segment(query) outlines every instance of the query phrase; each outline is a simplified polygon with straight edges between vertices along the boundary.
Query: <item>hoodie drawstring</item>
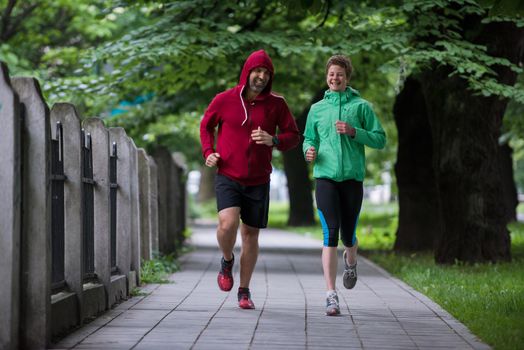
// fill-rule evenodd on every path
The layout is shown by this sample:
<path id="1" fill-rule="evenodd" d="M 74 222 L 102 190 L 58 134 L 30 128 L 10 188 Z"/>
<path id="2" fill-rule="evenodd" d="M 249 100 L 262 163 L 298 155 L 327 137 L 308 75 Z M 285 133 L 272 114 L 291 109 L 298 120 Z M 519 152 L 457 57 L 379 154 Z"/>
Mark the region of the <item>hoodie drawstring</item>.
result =
<path id="1" fill-rule="evenodd" d="M 245 118 L 241 125 L 242 127 L 245 124 L 248 118 L 248 115 L 247 110 L 244 103 L 242 96 L 243 91 L 245 87 L 245 85 L 243 85 L 239 95 L 241 102 L 243 108 L 245 113 Z"/>

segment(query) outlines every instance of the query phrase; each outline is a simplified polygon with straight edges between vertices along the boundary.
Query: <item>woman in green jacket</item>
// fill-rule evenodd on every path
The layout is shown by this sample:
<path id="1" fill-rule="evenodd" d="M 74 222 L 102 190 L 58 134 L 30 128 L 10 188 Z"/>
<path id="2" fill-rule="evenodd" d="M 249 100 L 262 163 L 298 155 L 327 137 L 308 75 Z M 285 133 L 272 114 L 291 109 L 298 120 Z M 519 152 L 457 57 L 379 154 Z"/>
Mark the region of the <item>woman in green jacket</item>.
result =
<path id="1" fill-rule="evenodd" d="M 303 150 L 306 160 L 314 163 L 313 175 L 316 180 L 315 194 L 319 217 L 322 225 L 324 238 L 322 256 L 322 263 L 327 290 L 326 315 L 331 316 L 341 314 L 335 285 L 337 266 L 337 249 L 340 230 L 340 238 L 345 247 L 343 257 L 345 267 L 343 278 L 343 285 L 350 290 L 355 286 L 357 279 L 357 249 L 356 228 L 363 197 L 363 181 L 365 174 L 365 153 L 364 146 L 380 149 L 384 147 L 386 140 L 385 133 L 369 102 L 360 97 L 359 93 L 347 85 L 350 79 L 352 71 L 351 61 L 343 55 L 334 55 L 328 61 L 326 67 L 326 81 L 329 89 L 325 93 L 323 100 L 313 104 L 308 114 L 304 137 Z"/>

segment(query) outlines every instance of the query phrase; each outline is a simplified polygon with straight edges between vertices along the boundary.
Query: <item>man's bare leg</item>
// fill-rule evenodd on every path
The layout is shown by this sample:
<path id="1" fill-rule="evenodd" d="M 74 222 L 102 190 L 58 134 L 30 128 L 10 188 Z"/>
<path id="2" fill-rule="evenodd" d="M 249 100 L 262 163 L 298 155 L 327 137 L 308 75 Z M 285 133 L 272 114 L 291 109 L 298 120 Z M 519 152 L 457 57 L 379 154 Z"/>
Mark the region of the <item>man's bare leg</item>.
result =
<path id="1" fill-rule="evenodd" d="M 249 288 L 250 281 L 257 261 L 259 250 L 258 238 L 260 229 L 246 225 L 247 224 L 241 224 L 241 230 L 242 246 L 240 258 L 240 287 L 245 288 Z"/>
<path id="2" fill-rule="evenodd" d="M 222 253 L 225 260 L 229 261 L 233 259 L 233 250 L 235 245 L 237 233 L 239 223 L 240 207 L 230 207 L 222 210 L 218 213 L 219 221 L 217 229 L 217 240 Z"/>

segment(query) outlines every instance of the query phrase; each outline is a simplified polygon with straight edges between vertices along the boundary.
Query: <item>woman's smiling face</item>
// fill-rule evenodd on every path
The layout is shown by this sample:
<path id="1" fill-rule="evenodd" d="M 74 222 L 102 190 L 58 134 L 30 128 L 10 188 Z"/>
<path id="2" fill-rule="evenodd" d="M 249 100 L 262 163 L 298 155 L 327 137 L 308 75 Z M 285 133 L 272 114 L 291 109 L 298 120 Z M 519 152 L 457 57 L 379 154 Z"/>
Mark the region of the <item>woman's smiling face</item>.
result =
<path id="1" fill-rule="evenodd" d="M 326 80 L 328 87 L 331 91 L 335 91 L 339 92 L 341 91 L 345 91 L 347 84 L 346 70 L 342 67 L 337 65 L 331 65 L 328 70 L 326 77 Z"/>

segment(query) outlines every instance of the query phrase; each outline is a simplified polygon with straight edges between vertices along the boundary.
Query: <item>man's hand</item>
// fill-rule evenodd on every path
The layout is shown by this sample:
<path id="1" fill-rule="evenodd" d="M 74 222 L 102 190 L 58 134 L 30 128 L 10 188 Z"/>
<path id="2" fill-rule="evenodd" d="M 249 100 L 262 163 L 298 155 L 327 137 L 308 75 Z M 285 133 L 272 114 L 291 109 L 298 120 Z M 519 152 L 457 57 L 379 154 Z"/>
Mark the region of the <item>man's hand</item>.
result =
<path id="1" fill-rule="evenodd" d="M 211 167 L 216 166 L 220 157 L 219 153 L 211 153 L 206 159 L 205 164 L 206 166 Z"/>
<path id="2" fill-rule="evenodd" d="M 342 134 L 346 134 L 353 138 L 354 136 L 355 138 L 356 130 L 356 129 L 350 125 L 342 121 L 338 120 L 337 120 L 335 124 L 337 133 Z"/>
<path id="3" fill-rule="evenodd" d="M 273 136 L 268 133 L 260 128 L 259 126 L 257 130 L 252 130 L 251 137 L 256 143 L 257 144 L 263 144 L 269 146 L 273 146 L 273 139 L 272 141 Z"/>
<path id="4" fill-rule="evenodd" d="M 315 160 L 317 155 L 314 147 L 310 147 L 306 152 L 305 156 L 306 160 L 306 161 L 311 162 Z"/>

